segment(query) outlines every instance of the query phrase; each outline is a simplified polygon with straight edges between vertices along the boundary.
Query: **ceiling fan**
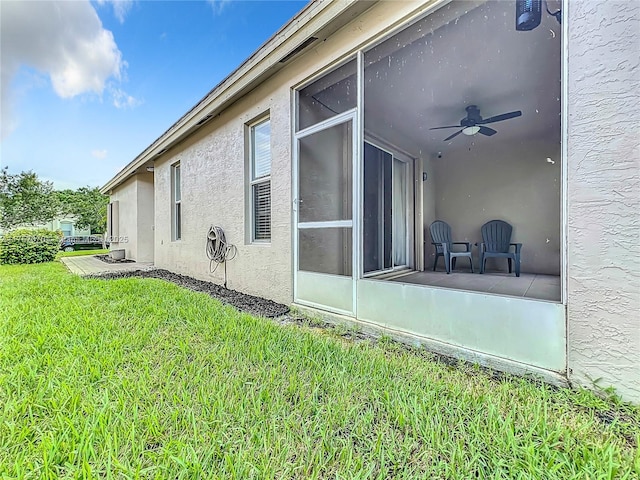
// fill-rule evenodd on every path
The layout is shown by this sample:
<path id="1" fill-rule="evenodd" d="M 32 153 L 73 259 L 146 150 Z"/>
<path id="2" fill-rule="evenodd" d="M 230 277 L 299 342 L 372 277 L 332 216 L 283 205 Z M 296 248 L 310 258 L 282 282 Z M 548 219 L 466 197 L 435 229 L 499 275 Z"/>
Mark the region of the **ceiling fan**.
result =
<path id="1" fill-rule="evenodd" d="M 515 111 L 498 115 L 484 119 L 481 117 L 479 108 L 475 105 L 470 105 L 465 108 L 467 116 L 460 121 L 460 125 L 436 127 L 430 128 L 430 130 L 453 128 L 460 128 L 462 129 L 443 140 L 445 141 L 450 140 L 462 133 L 466 135 L 474 135 L 478 133 L 488 136 L 492 136 L 498 132 L 491 128 L 485 126 L 485 124 L 494 123 L 518 117 L 522 115 L 522 111 Z"/>

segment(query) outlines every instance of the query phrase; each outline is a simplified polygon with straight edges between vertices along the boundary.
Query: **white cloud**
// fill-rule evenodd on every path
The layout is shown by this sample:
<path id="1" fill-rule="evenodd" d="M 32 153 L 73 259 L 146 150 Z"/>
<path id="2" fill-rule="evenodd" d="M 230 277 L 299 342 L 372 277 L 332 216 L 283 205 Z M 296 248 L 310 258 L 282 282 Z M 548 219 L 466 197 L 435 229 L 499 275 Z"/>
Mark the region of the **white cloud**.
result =
<path id="1" fill-rule="evenodd" d="M 107 157 L 107 153 L 108 153 L 106 149 L 101 149 L 103 150 L 94 149 L 96 150 L 92 150 L 91 155 L 96 158 L 100 159 L 104 159 Z"/>
<path id="2" fill-rule="evenodd" d="M 113 8 L 113 12 L 115 16 L 121 24 L 124 23 L 125 18 L 128 13 L 131 9 L 133 5 L 133 0 L 98 0 L 97 3 L 102 6 L 106 4 L 110 4 Z"/>
<path id="3" fill-rule="evenodd" d="M 111 85 L 109 87 L 109 91 L 111 95 L 114 106 L 119 109 L 132 108 L 137 106 L 143 103 L 121 89 Z"/>
<path id="4" fill-rule="evenodd" d="M 9 110 L 12 99 L 11 82 L 21 66 L 29 66 L 49 77 L 55 94 L 63 98 L 71 98 L 84 93 L 93 93 L 101 95 L 109 78 L 119 82 L 122 78 L 126 64 L 111 32 L 104 28 L 94 8 L 87 0 L 82 1 L 3 2 L 0 28 L 1 68 L 2 134 L 6 134 L 5 127 L 14 123 Z"/>
<path id="5" fill-rule="evenodd" d="M 120 23 L 124 23 L 125 16 L 131 8 L 134 1 L 122 0 L 112 2 L 113 4 L 114 13 L 116 17 L 120 22 Z"/>
<path id="6" fill-rule="evenodd" d="M 222 12 L 226 6 L 231 0 L 207 0 L 207 3 L 209 3 L 213 10 L 214 14 L 218 15 L 222 13 Z"/>

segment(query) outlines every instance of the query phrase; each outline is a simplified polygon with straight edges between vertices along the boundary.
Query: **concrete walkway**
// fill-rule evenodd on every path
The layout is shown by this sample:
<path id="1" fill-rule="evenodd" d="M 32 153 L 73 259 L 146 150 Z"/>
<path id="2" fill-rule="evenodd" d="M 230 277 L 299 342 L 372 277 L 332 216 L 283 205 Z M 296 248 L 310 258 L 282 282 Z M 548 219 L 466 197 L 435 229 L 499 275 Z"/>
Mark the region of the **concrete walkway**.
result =
<path id="1" fill-rule="evenodd" d="M 143 270 L 149 270 L 153 268 L 153 263 L 140 263 L 136 262 L 130 263 L 118 263 L 112 264 L 104 262 L 94 256 L 78 256 L 76 257 L 65 257 L 59 258 L 62 262 L 72 273 L 80 275 L 90 275 L 111 272 Z"/>

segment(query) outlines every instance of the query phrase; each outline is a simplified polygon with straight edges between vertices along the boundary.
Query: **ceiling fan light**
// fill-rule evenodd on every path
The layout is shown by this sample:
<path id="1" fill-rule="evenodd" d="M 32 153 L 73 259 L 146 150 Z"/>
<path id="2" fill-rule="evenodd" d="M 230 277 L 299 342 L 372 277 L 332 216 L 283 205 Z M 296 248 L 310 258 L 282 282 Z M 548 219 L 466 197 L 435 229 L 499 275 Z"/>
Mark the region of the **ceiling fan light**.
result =
<path id="1" fill-rule="evenodd" d="M 476 134 L 480 131 L 480 126 L 471 126 L 464 128 L 462 131 L 463 134 L 470 136 L 472 136 Z"/>

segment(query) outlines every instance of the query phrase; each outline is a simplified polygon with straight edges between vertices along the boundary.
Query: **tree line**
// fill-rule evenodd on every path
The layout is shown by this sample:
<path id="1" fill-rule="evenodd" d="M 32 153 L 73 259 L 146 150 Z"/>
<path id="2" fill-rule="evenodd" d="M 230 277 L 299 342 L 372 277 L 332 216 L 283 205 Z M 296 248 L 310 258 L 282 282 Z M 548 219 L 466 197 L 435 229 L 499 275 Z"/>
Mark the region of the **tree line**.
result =
<path id="1" fill-rule="evenodd" d="M 7 230 L 19 227 L 40 225 L 51 221 L 57 217 L 64 216 L 73 217 L 77 228 L 83 229 L 88 228 L 92 234 L 103 234 L 106 230 L 108 196 L 101 194 L 97 187 L 81 187 L 77 189 L 54 190 L 52 182 L 39 179 L 36 173 L 29 171 L 16 174 L 9 174 L 8 167 L 0 169 L 0 228 Z"/>

